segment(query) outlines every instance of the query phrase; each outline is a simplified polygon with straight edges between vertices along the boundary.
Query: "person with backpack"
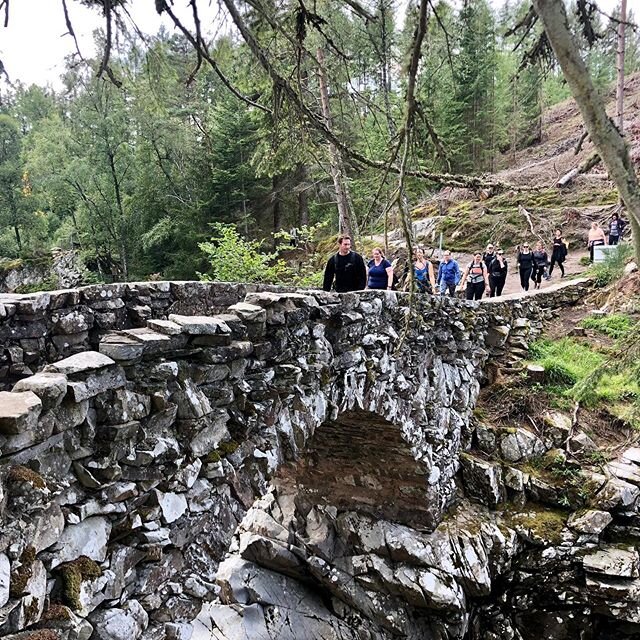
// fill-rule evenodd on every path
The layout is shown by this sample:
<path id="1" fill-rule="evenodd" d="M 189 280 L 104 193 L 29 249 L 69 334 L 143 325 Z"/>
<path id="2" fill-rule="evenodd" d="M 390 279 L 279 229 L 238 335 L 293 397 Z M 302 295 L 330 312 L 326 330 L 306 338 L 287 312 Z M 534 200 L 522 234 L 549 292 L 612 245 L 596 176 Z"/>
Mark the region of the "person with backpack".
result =
<path id="1" fill-rule="evenodd" d="M 372 258 L 367 265 L 367 289 L 388 290 L 392 290 L 393 286 L 393 268 L 391 264 L 385 257 L 382 249 L 378 247 L 373 249 Z"/>
<path id="2" fill-rule="evenodd" d="M 490 297 L 496 297 L 501 295 L 506 282 L 508 267 L 507 261 L 504 257 L 504 250 L 499 249 L 488 267 L 490 291 Z"/>
<path id="3" fill-rule="evenodd" d="M 553 240 L 553 246 L 551 260 L 549 269 L 547 279 L 551 279 L 554 267 L 557 264 L 561 272 L 561 277 L 565 276 L 564 262 L 566 258 L 568 251 L 567 245 L 562 236 L 562 232 L 559 228 L 555 230 L 555 236 Z"/>
<path id="4" fill-rule="evenodd" d="M 482 256 L 482 260 L 483 260 L 488 270 L 496 255 L 494 245 L 490 243 L 487 246 L 485 251 Z"/>
<path id="5" fill-rule="evenodd" d="M 485 292 L 489 292 L 490 289 L 489 284 L 487 268 L 481 252 L 475 252 L 473 261 L 466 268 L 460 284 L 460 290 L 464 289 L 466 283 L 466 291 L 465 296 L 467 300 L 480 300 Z"/>
<path id="6" fill-rule="evenodd" d="M 611 217 L 609 224 L 608 237 L 609 245 L 617 245 L 619 242 L 624 230 L 625 224 L 623 220 L 619 218 L 618 213 L 614 212 Z"/>
<path id="7" fill-rule="evenodd" d="M 328 260 L 325 268 L 323 286 L 323 291 L 330 291 L 333 287 L 337 293 L 356 291 L 365 289 L 367 280 L 366 267 L 363 259 L 361 255 L 351 250 L 351 238 L 347 235 L 338 237 L 339 251 Z"/>
<path id="8" fill-rule="evenodd" d="M 443 254 L 443 259 L 439 266 L 436 282 L 439 288 L 439 292 L 443 295 L 448 292 L 450 296 L 454 296 L 457 284 L 460 280 L 461 274 L 459 266 L 456 260 L 451 257 L 451 252 L 447 249 Z"/>
<path id="9" fill-rule="evenodd" d="M 434 269 L 431 261 L 426 259 L 424 253 L 423 249 L 418 247 L 414 252 L 414 261 L 413 265 L 415 282 L 416 282 L 417 290 L 422 293 L 435 293 L 436 289 Z"/>
<path id="10" fill-rule="evenodd" d="M 534 259 L 528 243 L 524 243 L 518 248 L 517 259 L 517 266 L 519 271 L 521 286 L 524 291 L 529 291 L 530 281 L 534 266 Z"/>
<path id="11" fill-rule="evenodd" d="M 542 241 L 538 241 L 533 252 L 533 259 L 534 265 L 531 277 L 535 284 L 535 289 L 540 289 L 542 279 L 548 264 L 548 255 L 543 245 Z"/>

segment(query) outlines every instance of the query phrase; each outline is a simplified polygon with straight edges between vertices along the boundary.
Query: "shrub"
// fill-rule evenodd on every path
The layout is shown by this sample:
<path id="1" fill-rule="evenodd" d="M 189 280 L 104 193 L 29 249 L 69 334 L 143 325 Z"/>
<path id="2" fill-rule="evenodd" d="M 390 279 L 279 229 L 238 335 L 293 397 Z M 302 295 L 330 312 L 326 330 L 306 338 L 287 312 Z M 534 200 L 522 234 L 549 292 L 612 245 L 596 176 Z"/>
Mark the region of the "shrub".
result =
<path id="1" fill-rule="evenodd" d="M 209 281 L 214 280 L 229 282 L 244 282 L 277 283 L 285 280 L 288 274 L 288 269 L 283 260 L 277 258 L 277 253 L 261 253 L 262 242 L 244 239 L 232 224 L 214 223 L 212 226 L 214 234 L 210 242 L 199 243 L 199 247 L 205 254 L 211 266 L 211 273 L 204 274 L 198 273 L 201 280 Z"/>
<path id="2" fill-rule="evenodd" d="M 629 244 L 618 245 L 618 250 L 606 256 L 604 262 L 592 266 L 591 273 L 595 280 L 596 286 L 603 287 L 618 279 L 622 276 L 625 266 L 629 258 L 633 257 L 633 247 Z"/>

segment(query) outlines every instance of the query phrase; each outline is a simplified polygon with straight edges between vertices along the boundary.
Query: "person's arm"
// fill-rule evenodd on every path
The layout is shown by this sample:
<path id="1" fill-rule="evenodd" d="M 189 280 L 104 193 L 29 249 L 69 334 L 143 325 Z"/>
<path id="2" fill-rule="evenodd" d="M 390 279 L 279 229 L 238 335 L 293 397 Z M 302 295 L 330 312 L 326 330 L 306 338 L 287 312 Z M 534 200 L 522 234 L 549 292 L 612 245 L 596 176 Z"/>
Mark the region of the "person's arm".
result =
<path id="1" fill-rule="evenodd" d="M 437 292 L 436 283 L 434 273 L 434 269 L 433 265 L 430 260 L 427 261 L 428 269 L 428 275 L 432 290 L 434 294 Z"/>
<path id="2" fill-rule="evenodd" d="M 467 279 L 469 272 L 469 268 L 468 266 L 465 270 L 461 280 L 460 281 L 459 288 L 462 289 L 463 289 Z"/>
<path id="3" fill-rule="evenodd" d="M 607 244 L 607 238 L 605 233 L 604 230 L 600 229 L 601 235 L 601 237 L 605 245 Z"/>
<path id="4" fill-rule="evenodd" d="M 357 271 L 356 276 L 356 280 L 359 290 L 365 289 L 367 284 L 367 272 L 363 257 L 357 254 L 355 266 Z"/>
<path id="5" fill-rule="evenodd" d="M 323 291 L 330 291 L 332 286 L 335 273 L 334 257 L 332 256 L 328 261 L 325 269 L 323 283 Z"/>
<path id="6" fill-rule="evenodd" d="M 385 268 L 386 274 L 387 272 L 388 282 L 387 289 L 392 289 L 393 285 L 393 266 L 387 261 L 386 261 L 389 266 Z"/>
<path id="7" fill-rule="evenodd" d="M 439 265 L 436 280 L 436 284 L 440 284 L 442 278 L 443 270 L 443 266 L 444 262 L 440 262 Z"/>
<path id="8" fill-rule="evenodd" d="M 486 292 L 490 290 L 490 288 L 488 273 L 488 268 L 487 268 L 485 263 L 483 261 L 483 274 L 485 285 Z"/>

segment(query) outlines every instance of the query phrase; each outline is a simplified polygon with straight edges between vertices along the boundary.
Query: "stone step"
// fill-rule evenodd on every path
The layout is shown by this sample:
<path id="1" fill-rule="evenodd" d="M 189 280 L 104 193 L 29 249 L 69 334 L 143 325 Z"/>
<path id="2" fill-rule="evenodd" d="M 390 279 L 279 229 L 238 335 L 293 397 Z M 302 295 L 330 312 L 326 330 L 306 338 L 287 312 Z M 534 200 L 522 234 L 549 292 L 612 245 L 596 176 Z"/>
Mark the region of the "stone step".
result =
<path id="1" fill-rule="evenodd" d="M 608 464 L 607 468 L 611 474 L 618 478 L 632 483 L 640 486 L 640 470 L 636 464 L 627 464 L 615 461 Z"/>

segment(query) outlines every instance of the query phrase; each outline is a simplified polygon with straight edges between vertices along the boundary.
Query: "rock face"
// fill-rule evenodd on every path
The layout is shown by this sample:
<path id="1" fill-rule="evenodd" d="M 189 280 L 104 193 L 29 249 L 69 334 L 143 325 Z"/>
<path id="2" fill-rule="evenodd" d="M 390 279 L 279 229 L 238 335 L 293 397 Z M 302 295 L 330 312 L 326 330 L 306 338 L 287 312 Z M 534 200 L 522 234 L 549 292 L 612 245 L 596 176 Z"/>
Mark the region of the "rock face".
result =
<path id="1" fill-rule="evenodd" d="M 28 628 L 65 629 L 65 638 L 93 632 L 94 637 L 187 637 L 203 601 L 213 599 L 219 587 L 230 605 L 216 602 L 215 625 L 231 638 L 242 627 L 246 637 L 273 637 L 286 626 L 302 637 L 355 637 L 359 624 L 370 637 L 460 637 L 471 624 L 469 603 L 490 593 L 495 575 L 505 572 L 517 541 L 545 537 L 526 522 L 504 526 L 489 512 L 479 529 L 459 515 L 455 530 L 441 520 L 455 502 L 461 450 L 475 441 L 470 424 L 483 367 L 489 358 L 498 361 L 538 332 L 549 308 L 573 301 L 585 288 L 581 282 L 510 301 L 478 303 L 425 297 L 410 311 L 407 296 L 375 293 L 339 294 L 198 283 L 147 283 L 104 287 L 4 299 L 0 338 L 9 357 L 4 374 L 22 377 L 0 408 L 0 557 L 9 561 L 9 598 L 0 611 L 0 634 L 14 634 Z M 552 487 L 514 467 L 546 446 L 526 431 L 502 446 L 509 433 L 493 435 L 497 450 L 512 452 L 498 471 L 474 451 L 464 460 L 463 479 L 470 496 L 495 508 L 513 494 L 552 504 L 562 497 Z M 224 564 L 216 587 L 216 573 L 241 519 L 274 482 L 284 488 L 276 506 L 256 510 L 237 538 L 236 576 Z M 639 490 L 623 480 L 611 484 L 593 509 L 632 511 Z M 597 537 L 613 528 L 595 517 L 583 535 Z M 0 597 L 6 592 L 6 561 L 0 559 Z M 297 609 L 281 599 L 283 587 L 296 594 Z M 501 326 L 501 340 L 487 339 L 490 326 Z M 331 604 L 317 593 L 331 593 Z M 265 610 L 277 607 L 280 619 Z"/>

